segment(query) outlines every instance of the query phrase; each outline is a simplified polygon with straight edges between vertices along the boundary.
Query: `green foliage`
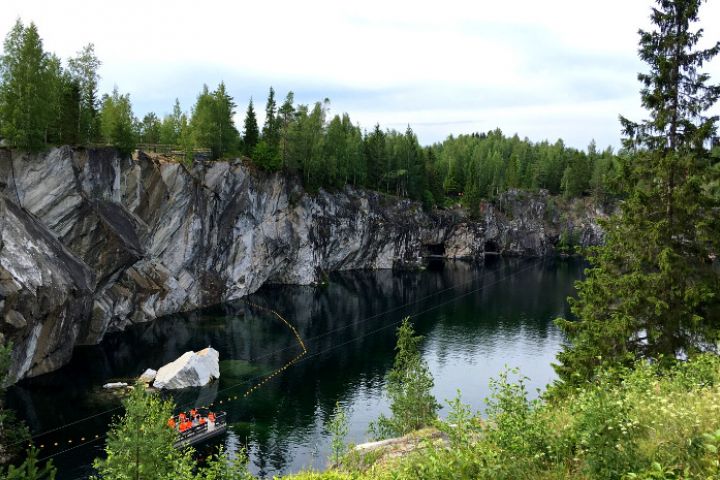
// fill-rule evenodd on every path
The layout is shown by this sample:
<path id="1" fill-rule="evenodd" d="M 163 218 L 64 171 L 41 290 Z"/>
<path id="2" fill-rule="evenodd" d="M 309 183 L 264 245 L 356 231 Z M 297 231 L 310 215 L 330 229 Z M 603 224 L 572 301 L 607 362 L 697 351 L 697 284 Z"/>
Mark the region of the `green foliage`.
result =
<path id="1" fill-rule="evenodd" d="M 167 426 L 167 419 L 171 417 L 174 408 L 172 402 L 161 400 L 156 394 L 147 392 L 142 384 L 138 384 L 123 402 L 125 413 L 113 423 L 107 436 L 105 451 L 106 457 L 95 459 L 94 466 L 102 480 L 154 479 L 161 480 L 249 480 L 253 477 L 248 473 L 245 464 L 245 455 L 241 452 L 234 460 L 221 451 L 209 459 L 204 467 L 198 468 L 193 457 L 193 451 L 190 447 L 183 450 L 175 449 L 176 432 Z"/>
<path id="2" fill-rule="evenodd" d="M 191 134 L 186 137 L 192 137 L 195 146 L 210 149 L 212 158 L 217 159 L 228 153 L 236 150 L 239 140 L 239 135 L 234 125 L 233 117 L 235 112 L 235 105 L 231 96 L 227 92 L 224 84 L 222 81 L 216 90 L 211 93 L 205 84 L 194 106 L 189 128 Z M 188 140 L 183 135 L 182 116 L 178 117 L 175 111 L 172 117 L 173 125 L 177 125 L 178 131 L 178 140 L 181 144 Z"/>
<path id="3" fill-rule="evenodd" d="M 166 145 L 175 145 L 179 144 L 184 113 L 183 115 L 179 101 L 176 97 L 172 113 L 164 117 L 160 126 L 159 143 Z M 184 120 L 187 124 L 187 119 Z"/>
<path id="4" fill-rule="evenodd" d="M 706 353 L 666 370 L 656 363 L 640 362 L 628 370 L 609 371 L 575 388 L 552 391 L 536 400 L 529 400 L 521 379 L 512 381 L 517 372 L 505 372 L 492 385 L 492 392 L 485 415 L 470 410 L 459 397 L 450 401 L 448 419 L 438 422 L 438 428 L 446 435 L 447 443 L 425 442 L 413 453 L 394 461 L 385 460 L 375 465 L 363 464 L 359 470 L 346 472 L 349 477 L 361 480 L 477 479 L 481 480 L 540 479 L 612 480 L 627 479 L 698 479 L 718 478 L 720 471 L 720 357 Z M 325 474 L 301 474 L 284 478 L 315 478 L 319 480 L 335 478 L 342 473 L 332 470 Z M 345 469 L 353 463 L 344 463 Z"/>
<path id="5" fill-rule="evenodd" d="M 278 115 L 274 89 L 270 86 L 265 112 L 265 122 L 262 131 L 262 138 L 270 151 L 277 155 L 279 146 L 280 136 L 280 130 L 282 126 L 282 119 Z"/>
<path id="6" fill-rule="evenodd" d="M 11 363 L 12 344 L 4 341 L 0 334 L 0 464 L 7 462 L 20 454 L 22 447 L 30 437 L 29 433 L 25 425 L 16 418 L 14 411 L 5 407 L 5 393 L 6 387 L 9 382 L 9 370 Z"/>
<path id="7" fill-rule="evenodd" d="M 641 93 L 643 104 L 650 112 L 650 119 L 639 124 L 622 118 L 626 136 L 625 144 L 632 156 L 623 168 L 630 191 L 620 214 L 605 223 L 605 245 L 591 250 L 588 255 L 592 265 L 585 280 L 577 284 L 578 298 L 570 302 L 579 321 L 558 321 L 569 335 L 570 343 L 558 356 L 560 364 L 555 368 L 563 381 L 572 384 L 592 378 L 598 368 L 609 365 L 630 365 L 637 358 L 655 358 L 667 363 L 680 356 L 694 355 L 719 339 L 720 277 L 711 265 L 711 259 L 720 249 L 720 217 L 716 213 L 718 201 L 707 187 L 719 178 L 706 146 L 716 131 L 716 118 L 701 115 L 720 98 L 720 86 L 706 86 L 708 76 L 697 70 L 720 51 L 720 43 L 707 50 L 695 49 L 702 32 L 693 32 L 691 26 L 696 20 L 701 0 L 660 0 L 652 16 L 656 31 L 641 33 L 640 56 L 649 65 L 651 73 L 638 75 L 644 87 Z"/>
<path id="8" fill-rule="evenodd" d="M 331 445 L 332 453 L 331 459 L 337 467 L 340 465 L 340 460 L 347 450 L 345 439 L 348 433 L 348 422 L 347 413 L 342 405 L 337 401 L 330 419 L 326 427 L 327 432 L 332 435 Z"/>
<path id="9" fill-rule="evenodd" d="M 393 368 L 388 373 L 386 379 L 388 396 L 390 400 L 391 418 L 381 415 L 377 421 L 371 424 L 370 429 L 373 436 L 378 439 L 404 435 L 408 433 L 433 424 L 437 418 L 437 412 L 440 407 L 431 392 L 434 382 L 431 374 L 420 353 L 419 346 L 422 337 L 416 336 L 410 320 L 406 317 L 398 329 L 397 334 L 396 354 Z"/>
<path id="10" fill-rule="evenodd" d="M 245 155 L 251 155 L 257 145 L 259 138 L 259 130 L 253 104 L 252 98 L 251 98 L 248 105 L 244 122 L 243 147 Z"/>
<path id="11" fill-rule="evenodd" d="M 101 135 L 105 142 L 116 147 L 121 154 L 130 154 L 134 149 L 136 144 L 135 121 L 130 100 L 129 94 L 121 95 L 116 86 L 111 95 L 105 95 L 102 100 L 102 104 L 100 115 Z"/>
<path id="12" fill-rule="evenodd" d="M 157 116 L 154 112 L 147 113 L 142 121 L 140 128 L 140 142 L 147 144 L 156 144 L 160 143 L 161 131 L 161 123 Z"/>
<path id="13" fill-rule="evenodd" d="M 80 96 L 77 133 L 79 144 L 86 144 L 97 141 L 100 136 L 100 130 L 98 108 L 98 83 L 100 79 L 98 69 L 102 64 L 94 52 L 94 46 L 91 42 L 83 48 L 76 56 L 68 61 L 69 70 L 71 77 L 78 86 Z"/>
<path id="14" fill-rule="evenodd" d="M 425 208 L 453 203 L 448 198 L 460 200 L 476 215 L 482 200 L 495 197 L 510 188 L 545 189 L 568 196 L 591 194 L 604 201 L 617 195 L 618 190 L 612 182 L 619 177 L 612 150 L 596 153 L 594 143 L 587 153 L 564 147 L 563 141 L 532 143 L 517 136 L 505 137 L 500 130 L 448 138 L 439 144 L 423 148 L 409 125 L 405 132 L 381 130 L 379 125 L 369 132 L 362 132 L 346 113 L 328 118 L 329 99 L 310 105 L 294 105 L 294 95 L 290 91 L 278 109 L 274 89 L 270 88 L 265 108 L 265 124 L 259 129 L 252 99 L 247 107 L 242 140 L 233 122 L 236 107 L 223 82 L 212 92 L 204 85 L 189 115 L 183 113 L 176 98 L 172 112 L 161 120 L 151 111 L 140 122 L 132 117 L 128 96 L 105 95 L 99 100 L 98 86 L 100 62 L 95 53 L 93 44 L 89 44 L 68 61 L 68 69 L 64 72 L 59 58 L 44 52 L 34 25 L 25 29 L 19 22 L 6 39 L 5 52 L 0 63 L 0 133 L 9 143 L 35 150 L 54 143 L 86 145 L 99 142 L 112 143 L 125 152 L 132 150 L 136 141 L 151 145 L 160 144 L 163 152 L 181 156 L 185 162 L 191 163 L 200 150 L 210 150 L 210 158 L 215 159 L 241 152 L 266 171 L 284 170 L 301 175 L 308 190 L 340 189 L 348 185 L 367 188 L 423 202 Z"/>
<path id="15" fill-rule="evenodd" d="M 182 454 L 173 445 L 177 434 L 165 424 L 172 415 L 174 406 L 169 402 L 161 400 L 158 396 L 147 392 L 143 386 L 138 384 L 123 402 L 125 413 L 112 424 L 108 434 L 105 450 L 106 458 L 95 459 L 94 466 L 103 480 L 138 478 L 169 478 L 176 467 L 181 462 Z"/>
<path id="16" fill-rule="evenodd" d="M 27 455 L 23 463 L 16 467 L 11 465 L 5 470 L 0 466 L 0 477 L 4 480 L 54 480 L 57 472 L 56 468 L 53 466 L 52 459 L 41 466 L 38 460 L 38 450 L 33 447 L 27 450 Z"/>
<path id="17" fill-rule="evenodd" d="M 51 114 L 59 99 L 54 96 L 59 92 L 52 85 L 55 79 L 51 76 L 57 71 L 57 63 L 52 61 L 45 51 L 36 26 L 32 23 L 26 27 L 18 20 L 6 38 L 4 45 L 4 54 L 0 59 L 0 133 L 10 144 L 29 151 L 38 151 L 44 147 L 52 119 Z"/>

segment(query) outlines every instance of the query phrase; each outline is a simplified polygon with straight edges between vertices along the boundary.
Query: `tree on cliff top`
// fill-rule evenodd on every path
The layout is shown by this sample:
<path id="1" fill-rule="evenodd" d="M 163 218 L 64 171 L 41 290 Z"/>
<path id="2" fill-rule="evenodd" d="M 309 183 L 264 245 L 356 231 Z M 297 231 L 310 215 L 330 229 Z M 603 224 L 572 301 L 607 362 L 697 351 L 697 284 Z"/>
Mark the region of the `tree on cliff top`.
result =
<path id="1" fill-rule="evenodd" d="M 32 23 L 26 27 L 18 20 L 6 38 L 4 45 L 4 53 L 0 58 L 0 134 L 8 140 L 10 144 L 26 150 L 37 151 L 44 147 L 49 125 L 51 121 L 50 114 L 53 110 L 47 106 L 51 104 L 49 79 L 50 69 L 48 54 L 43 50 L 43 45 L 36 26 Z"/>
<path id="2" fill-rule="evenodd" d="M 248 156 L 252 155 L 254 149 L 258 142 L 259 136 L 259 129 L 255 112 L 252 98 L 251 98 L 246 112 L 246 116 L 244 122 L 243 144 L 244 154 Z"/>
<path id="3" fill-rule="evenodd" d="M 100 136 L 100 131 L 98 105 L 98 85 L 100 78 L 98 71 L 102 63 L 95 54 L 94 44 L 89 43 L 73 58 L 68 61 L 69 70 L 74 80 L 78 83 L 80 91 L 80 98 L 78 124 L 79 139 L 80 143 L 85 144 L 97 141 Z"/>
<path id="4" fill-rule="evenodd" d="M 658 0 L 651 17 L 656 28 L 651 32 L 640 31 L 640 56 L 651 72 L 640 74 L 642 104 L 650 113 L 650 119 L 638 123 L 622 118 L 626 148 L 633 153 L 626 174 L 630 187 L 629 196 L 622 207 L 622 213 L 605 223 L 606 245 L 591 250 L 590 259 L 593 265 L 587 272 L 587 279 L 577 284 L 578 298 L 572 301 L 572 310 L 579 320 L 558 322 L 569 335 L 570 343 L 558 356 L 560 363 L 556 368 L 562 380 L 569 383 L 591 378 L 597 367 L 606 364 L 629 364 L 637 357 L 673 360 L 715 345 L 720 336 L 719 276 L 711 267 L 712 257 L 720 252 L 720 218 L 717 214 L 718 201 L 707 187 L 717 180 L 718 171 L 707 148 L 716 131 L 717 117 L 706 117 L 705 112 L 719 100 L 720 86 L 707 86 L 709 76 L 698 70 L 720 51 L 720 43 L 708 49 L 696 49 L 703 30 L 692 31 L 702 0 Z"/>
<path id="5" fill-rule="evenodd" d="M 112 145 L 117 148 L 120 153 L 124 154 L 128 154 L 134 150 L 136 143 L 136 138 L 134 126 L 135 120 L 132 110 L 129 94 L 120 95 L 116 86 L 111 95 L 105 95 L 103 98 L 100 119 L 102 137 L 105 142 Z"/>

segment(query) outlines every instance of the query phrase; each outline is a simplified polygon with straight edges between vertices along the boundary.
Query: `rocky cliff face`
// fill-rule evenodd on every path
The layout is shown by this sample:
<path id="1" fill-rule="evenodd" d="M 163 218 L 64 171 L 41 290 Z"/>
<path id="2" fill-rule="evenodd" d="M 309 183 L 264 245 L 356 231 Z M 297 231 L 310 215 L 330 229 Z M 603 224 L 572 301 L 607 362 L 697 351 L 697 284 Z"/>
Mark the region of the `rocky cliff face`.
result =
<path id="1" fill-rule="evenodd" d="M 0 152 L 0 331 L 14 343 L 12 374 L 18 379 L 50 372 L 68 361 L 75 345 L 98 343 L 107 332 L 121 330 L 132 323 L 242 297 L 269 283 L 309 284 L 322 280 L 327 271 L 368 268 L 376 269 L 418 265 L 423 255 L 475 258 L 491 253 L 540 256 L 554 253 L 562 231 L 569 231 L 580 245 L 597 244 L 603 237 L 595 219 L 603 214 L 583 205 L 556 205 L 549 195 L 509 192 L 495 204 L 485 206 L 480 221 L 471 221 L 458 210 L 425 214 L 417 203 L 351 189 L 336 193 L 305 194 L 296 179 L 257 172 L 239 161 L 196 164 L 193 168 L 141 154 L 125 159 L 109 149 L 79 150 L 64 147 L 36 156 Z"/>

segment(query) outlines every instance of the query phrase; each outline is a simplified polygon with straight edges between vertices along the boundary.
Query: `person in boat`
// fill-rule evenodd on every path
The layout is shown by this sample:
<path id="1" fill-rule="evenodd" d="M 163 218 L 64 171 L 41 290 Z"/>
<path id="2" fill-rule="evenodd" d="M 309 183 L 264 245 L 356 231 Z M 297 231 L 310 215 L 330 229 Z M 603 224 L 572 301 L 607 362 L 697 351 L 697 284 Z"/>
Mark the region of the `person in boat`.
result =
<path id="1" fill-rule="evenodd" d="M 176 429 L 176 422 L 173 416 L 168 420 L 167 424 L 172 430 Z"/>

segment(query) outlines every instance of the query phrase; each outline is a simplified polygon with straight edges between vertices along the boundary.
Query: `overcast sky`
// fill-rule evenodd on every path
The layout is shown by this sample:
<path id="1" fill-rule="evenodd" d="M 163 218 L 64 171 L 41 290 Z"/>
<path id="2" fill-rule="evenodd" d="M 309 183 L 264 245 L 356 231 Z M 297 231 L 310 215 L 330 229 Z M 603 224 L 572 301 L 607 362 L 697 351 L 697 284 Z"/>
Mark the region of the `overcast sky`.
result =
<path id="1" fill-rule="evenodd" d="M 570 145 L 584 148 L 593 137 L 600 146 L 619 145 L 619 113 L 634 119 L 642 118 L 636 76 L 645 67 L 637 58 L 637 29 L 649 26 L 650 0 L 547 0 L 465 1 L 455 0 L 399 2 L 390 0 L 336 1 L 183 1 L 128 0 L 113 3 L 75 0 L 1 0 L 0 31 L 4 37 L 16 19 L 37 24 L 46 48 L 66 59 L 92 41 L 103 64 L 101 91 L 110 91 L 114 85 L 129 93 L 137 116 L 153 111 L 161 115 L 169 112 L 177 96 L 184 110 L 189 110 L 204 82 L 212 89 L 223 79 L 239 107 L 236 121 L 240 129 L 249 97 L 254 97 L 257 111 L 262 111 L 270 84 L 282 100 L 288 90 L 294 90 L 297 102 L 308 103 L 330 97 L 332 114 L 346 112 L 366 130 L 379 122 L 383 128 L 403 129 L 410 123 L 424 145 L 443 140 L 447 135 L 500 128 L 507 134 L 517 133 L 534 141 L 562 138 Z M 707 44 L 720 38 L 720 1 L 712 0 L 701 9 Z M 720 83 L 720 60 L 716 59 L 706 69 Z"/>

